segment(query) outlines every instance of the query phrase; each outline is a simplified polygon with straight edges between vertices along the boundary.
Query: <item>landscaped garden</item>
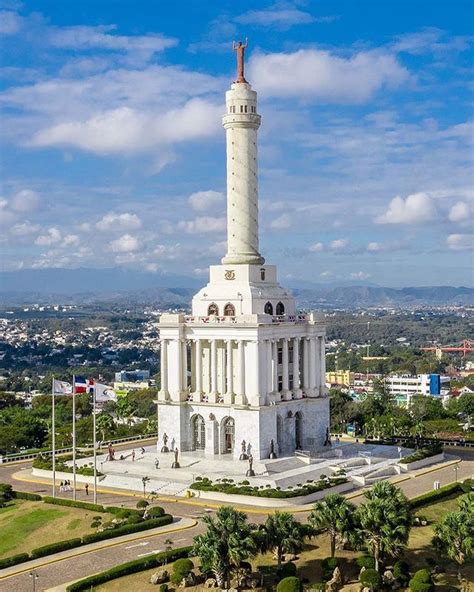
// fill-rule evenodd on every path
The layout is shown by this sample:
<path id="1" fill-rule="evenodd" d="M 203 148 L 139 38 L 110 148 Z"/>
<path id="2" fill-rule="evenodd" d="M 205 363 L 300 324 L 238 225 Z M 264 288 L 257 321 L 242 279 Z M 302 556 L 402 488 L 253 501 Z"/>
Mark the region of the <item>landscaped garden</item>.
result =
<path id="1" fill-rule="evenodd" d="M 254 525 L 248 522 L 246 516 L 230 507 L 221 507 L 214 516 L 203 517 L 207 532 L 197 536 L 188 560 L 168 561 L 164 557 L 148 558 L 145 567 L 153 567 L 139 573 L 137 562 L 129 569 L 122 565 L 121 578 L 106 583 L 107 576 L 100 582 L 90 582 L 88 587 L 75 586 L 74 590 L 89 590 L 97 583 L 96 592 L 117 592 L 128 589 L 164 591 L 185 587 L 192 592 L 199 589 L 225 586 L 237 589 L 255 588 L 274 589 L 278 592 L 299 592 L 303 589 L 330 592 L 355 592 L 365 588 L 369 591 L 405 589 L 415 592 L 432 592 L 436 590 L 468 590 L 468 583 L 474 581 L 473 553 L 474 549 L 474 501 L 471 483 L 455 484 L 427 494 L 409 502 L 398 488 L 387 482 L 381 482 L 365 493 L 364 502 L 357 508 L 336 493 L 315 504 L 307 523 L 298 522 L 292 514 L 280 512 L 270 515 L 264 525 Z M 152 575 L 156 583 L 149 582 Z"/>

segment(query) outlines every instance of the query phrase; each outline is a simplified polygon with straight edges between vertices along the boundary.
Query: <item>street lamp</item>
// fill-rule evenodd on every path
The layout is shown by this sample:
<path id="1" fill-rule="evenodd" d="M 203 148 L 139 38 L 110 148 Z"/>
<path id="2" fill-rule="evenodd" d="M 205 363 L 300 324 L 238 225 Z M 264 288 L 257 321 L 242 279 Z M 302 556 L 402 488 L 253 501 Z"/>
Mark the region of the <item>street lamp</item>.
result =
<path id="1" fill-rule="evenodd" d="M 458 465 L 456 465 L 458 464 L 454 465 L 453 469 L 455 472 L 455 480 L 457 484 L 458 478 Z"/>
<path id="2" fill-rule="evenodd" d="M 39 575 L 35 572 L 33 571 L 29 573 L 29 577 L 32 578 L 32 591 L 35 592 L 36 592 L 36 580 L 40 579 L 39 578 Z"/>

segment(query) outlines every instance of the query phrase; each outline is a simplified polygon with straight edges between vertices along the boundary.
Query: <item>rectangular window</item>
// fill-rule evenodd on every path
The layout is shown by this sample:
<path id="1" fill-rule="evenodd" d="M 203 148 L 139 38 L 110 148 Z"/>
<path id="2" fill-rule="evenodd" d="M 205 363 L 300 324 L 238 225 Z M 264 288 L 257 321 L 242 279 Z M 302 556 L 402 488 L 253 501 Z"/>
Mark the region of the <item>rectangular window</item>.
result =
<path id="1" fill-rule="evenodd" d="M 240 105 L 240 112 L 243 113 L 243 105 Z"/>
<path id="2" fill-rule="evenodd" d="M 278 348 L 278 364 L 282 364 L 282 348 Z"/>

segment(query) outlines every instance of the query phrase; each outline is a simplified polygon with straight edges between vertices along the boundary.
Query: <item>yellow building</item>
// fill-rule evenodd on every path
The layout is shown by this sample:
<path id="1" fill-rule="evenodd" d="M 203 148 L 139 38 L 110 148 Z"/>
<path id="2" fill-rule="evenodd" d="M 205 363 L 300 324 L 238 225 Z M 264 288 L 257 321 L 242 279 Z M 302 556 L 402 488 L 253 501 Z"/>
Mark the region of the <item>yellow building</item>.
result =
<path id="1" fill-rule="evenodd" d="M 348 370 L 340 370 L 336 371 L 326 372 L 326 383 L 339 385 L 348 387 L 351 383 L 351 372 Z"/>

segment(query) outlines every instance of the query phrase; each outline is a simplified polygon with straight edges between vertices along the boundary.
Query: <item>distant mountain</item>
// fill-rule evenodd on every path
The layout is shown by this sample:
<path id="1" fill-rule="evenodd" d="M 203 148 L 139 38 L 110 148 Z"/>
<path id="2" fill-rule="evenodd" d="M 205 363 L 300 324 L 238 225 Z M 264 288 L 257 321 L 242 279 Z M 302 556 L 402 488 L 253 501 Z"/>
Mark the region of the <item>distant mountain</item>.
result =
<path id="1" fill-rule="evenodd" d="M 206 278 L 196 278 L 178 275 L 135 271 L 118 268 L 96 269 L 47 269 L 0 272 L 0 300 L 8 305 L 38 302 L 73 302 L 77 303 L 114 302 L 121 304 L 153 304 L 159 307 L 188 307 L 193 294 L 206 282 Z M 445 286 L 390 288 L 369 284 L 361 285 L 360 282 L 318 285 L 308 282 L 288 281 L 301 308 L 361 308 L 375 306 L 400 307 L 458 305 L 474 305 L 474 288 Z"/>

